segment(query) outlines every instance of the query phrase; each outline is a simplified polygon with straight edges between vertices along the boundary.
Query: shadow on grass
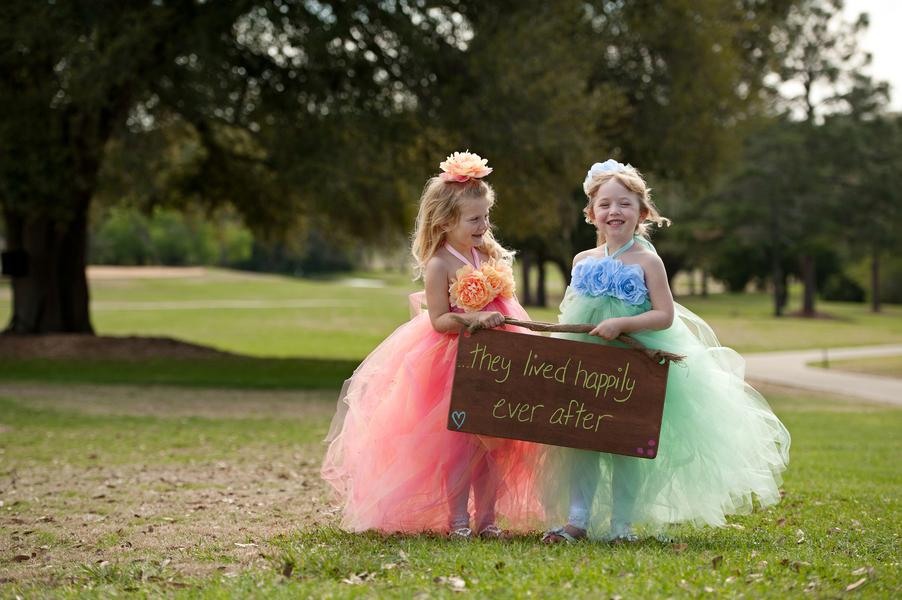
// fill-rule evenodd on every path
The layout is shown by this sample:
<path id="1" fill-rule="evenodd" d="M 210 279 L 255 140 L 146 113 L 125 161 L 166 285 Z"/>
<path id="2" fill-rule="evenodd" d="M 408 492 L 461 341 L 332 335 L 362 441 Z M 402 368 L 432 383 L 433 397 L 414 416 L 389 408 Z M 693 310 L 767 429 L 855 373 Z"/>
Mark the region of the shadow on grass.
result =
<path id="1" fill-rule="evenodd" d="M 0 381 L 12 382 L 71 383 L 148 385 L 169 385 L 191 387 L 252 389 L 331 389 L 340 388 L 344 380 L 352 374 L 359 362 L 351 360 L 300 358 L 283 359 L 226 356 L 205 358 L 152 358 L 140 361 L 122 359 L 36 358 L 0 358 Z"/>

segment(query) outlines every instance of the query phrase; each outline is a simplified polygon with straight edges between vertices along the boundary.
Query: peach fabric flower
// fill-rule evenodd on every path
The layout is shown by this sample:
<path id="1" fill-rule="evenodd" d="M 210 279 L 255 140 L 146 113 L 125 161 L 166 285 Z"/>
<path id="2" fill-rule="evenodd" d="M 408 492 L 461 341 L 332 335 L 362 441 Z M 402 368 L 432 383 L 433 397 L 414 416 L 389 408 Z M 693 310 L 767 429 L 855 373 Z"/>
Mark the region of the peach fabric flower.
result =
<path id="1" fill-rule="evenodd" d="M 471 265 L 466 265 L 456 272 L 456 278 L 449 288 L 451 305 L 461 308 L 466 312 L 472 312 L 479 311 L 494 299 L 496 295 L 487 279 L 481 270 L 476 270 Z"/>
<path id="2" fill-rule="evenodd" d="M 465 182 L 471 179 L 478 179 L 486 176 L 492 172 L 492 168 L 487 167 L 487 159 L 483 159 L 478 155 L 468 152 L 455 152 L 439 165 L 443 172 L 439 175 L 443 181 Z"/>
<path id="3" fill-rule="evenodd" d="M 495 297 L 500 296 L 506 298 L 512 298 L 515 287 L 514 279 L 510 267 L 507 263 L 491 261 L 483 264 L 481 269 L 487 280 L 491 286 Z"/>

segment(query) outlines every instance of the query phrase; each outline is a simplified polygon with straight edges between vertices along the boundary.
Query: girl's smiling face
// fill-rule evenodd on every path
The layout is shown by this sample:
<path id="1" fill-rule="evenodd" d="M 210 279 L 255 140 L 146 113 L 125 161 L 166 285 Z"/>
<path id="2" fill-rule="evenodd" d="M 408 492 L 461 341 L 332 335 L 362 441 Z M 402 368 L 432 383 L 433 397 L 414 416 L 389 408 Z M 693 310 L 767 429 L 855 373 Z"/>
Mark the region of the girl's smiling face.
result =
<path id="1" fill-rule="evenodd" d="M 483 237 L 489 229 L 489 212 L 491 204 L 487 197 L 465 198 L 461 203 L 459 219 L 456 224 L 446 229 L 446 241 L 459 250 L 464 250 L 468 251 L 473 247 L 481 246 L 483 242 Z"/>
<path id="2" fill-rule="evenodd" d="M 616 178 L 612 178 L 599 187 L 594 196 L 592 201 L 590 217 L 592 221 L 605 238 L 624 238 L 634 235 L 640 221 L 646 217 L 646 211 L 641 207 L 639 196 L 622 185 Z"/>

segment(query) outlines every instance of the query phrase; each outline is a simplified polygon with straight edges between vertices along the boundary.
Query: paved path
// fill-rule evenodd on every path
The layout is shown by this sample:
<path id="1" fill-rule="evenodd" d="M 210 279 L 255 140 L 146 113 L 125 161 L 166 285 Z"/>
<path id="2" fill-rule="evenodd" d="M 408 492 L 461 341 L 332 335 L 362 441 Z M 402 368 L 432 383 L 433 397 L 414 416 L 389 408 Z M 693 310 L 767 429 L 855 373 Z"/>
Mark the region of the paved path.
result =
<path id="1" fill-rule="evenodd" d="M 841 371 L 807 366 L 808 362 L 823 361 L 824 349 L 811 350 L 745 354 L 746 364 L 746 375 L 748 379 L 774 384 L 855 397 L 871 401 L 902 406 L 902 378 L 897 378 Z M 828 361 L 854 358 L 893 355 L 902 355 L 902 345 L 887 345 L 852 348 L 832 348 L 827 351 Z"/>

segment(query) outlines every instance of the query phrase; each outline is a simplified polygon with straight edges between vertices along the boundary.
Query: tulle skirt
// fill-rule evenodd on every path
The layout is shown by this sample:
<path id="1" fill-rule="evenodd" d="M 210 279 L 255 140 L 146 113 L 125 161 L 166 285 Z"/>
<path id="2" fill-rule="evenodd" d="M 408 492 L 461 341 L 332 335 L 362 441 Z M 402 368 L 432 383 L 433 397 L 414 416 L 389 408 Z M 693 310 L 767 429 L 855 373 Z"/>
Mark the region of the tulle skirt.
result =
<path id="1" fill-rule="evenodd" d="M 447 531 L 461 503 L 482 522 L 473 523 L 477 528 L 496 520 L 504 527 L 522 530 L 541 522 L 541 507 L 535 485 L 535 470 L 541 447 L 531 443 L 473 435 L 447 430 L 458 335 L 435 332 L 426 313 L 421 313 L 397 329 L 364 360 L 343 387 L 328 439 L 329 444 L 322 468 L 322 477 L 331 484 L 341 511 L 341 526 L 350 531 L 378 530 L 386 532 Z M 498 299 L 483 310 L 495 310 L 519 319 L 529 318 L 515 299 Z"/>
<path id="2" fill-rule="evenodd" d="M 725 515 L 750 512 L 755 500 L 761 505 L 775 504 L 780 498 L 781 475 L 789 461 L 790 435 L 763 397 L 744 381 L 744 360 L 733 350 L 721 346 L 708 324 L 679 304 L 673 325 L 666 330 L 637 332 L 631 335 L 648 347 L 685 355 L 685 361 L 670 365 L 661 430 L 654 460 L 547 446 L 542 469 L 542 495 L 549 522 L 559 524 L 566 521 L 573 496 L 588 500 L 590 537 L 605 538 L 620 525 L 631 524 L 637 533 L 658 533 L 671 523 L 725 525 Z M 642 311 L 611 298 L 590 298 L 569 291 L 562 306 L 562 323 L 597 323 L 606 318 L 635 314 Z M 559 336 L 594 343 L 611 343 L 597 337 L 579 334 L 563 334 Z"/>

